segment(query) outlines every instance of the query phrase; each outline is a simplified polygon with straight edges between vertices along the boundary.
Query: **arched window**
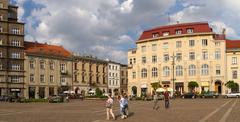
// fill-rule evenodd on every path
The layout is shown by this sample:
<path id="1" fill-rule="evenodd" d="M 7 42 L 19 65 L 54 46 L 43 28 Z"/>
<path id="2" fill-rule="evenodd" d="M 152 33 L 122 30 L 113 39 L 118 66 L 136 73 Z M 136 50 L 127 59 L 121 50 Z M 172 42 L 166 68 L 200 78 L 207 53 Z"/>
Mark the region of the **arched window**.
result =
<path id="1" fill-rule="evenodd" d="M 168 66 L 164 66 L 163 69 L 163 76 L 169 76 L 170 74 L 170 68 Z"/>
<path id="2" fill-rule="evenodd" d="M 189 65 L 189 76 L 195 76 L 196 74 L 196 66 L 192 64 L 193 65 Z"/>
<path id="3" fill-rule="evenodd" d="M 147 76 L 147 69 L 145 68 L 144 67 L 141 71 L 141 76 L 142 78 L 146 78 Z"/>
<path id="4" fill-rule="evenodd" d="M 157 77 L 158 75 L 158 71 L 156 67 L 153 67 L 152 70 L 152 77 Z"/>
<path id="5" fill-rule="evenodd" d="M 204 75 L 208 75 L 209 73 L 209 66 L 207 64 L 203 64 L 201 68 L 201 74 Z"/>
<path id="6" fill-rule="evenodd" d="M 183 70 L 182 66 L 178 65 L 177 67 L 176 65 L 176 76 L 182 76 L 183 74 Z"/>

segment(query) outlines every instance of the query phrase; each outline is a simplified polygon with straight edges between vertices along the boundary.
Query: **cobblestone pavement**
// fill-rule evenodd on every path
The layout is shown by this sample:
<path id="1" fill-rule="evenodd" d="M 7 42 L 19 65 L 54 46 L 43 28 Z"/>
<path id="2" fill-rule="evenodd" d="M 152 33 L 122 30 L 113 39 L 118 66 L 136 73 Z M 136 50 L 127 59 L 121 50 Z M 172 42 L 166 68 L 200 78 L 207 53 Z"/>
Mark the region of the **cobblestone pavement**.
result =
<path id="1" fill-rule="evenodd" d="M 153 102 L 151 101 L 130 101 L 129 105 L 130 109 L 130 114 L 128 118 L 123 120 L 119 117 L 119 106 L 117 102 L 114 105 L 114 113 L 118 116 L 116 121 L 123 122 L 220 122 L 240 122 L 240 115 L 239 117 L 240 110 L 240 99 L 227 99 L 219 98 L 217 99 L 180 99 L 170 100 L 170 109 L 164 109 L 164 101 L 159 101 L 160 108 L 157 110 L 152 110 Z M 99 100 L 87 100 L 81 101 L 75 100 L 68 103 L 0 103 L 0 122 L 108 122 L 104 119 L 106 118 L 105 107 L 105 101 Z"/>

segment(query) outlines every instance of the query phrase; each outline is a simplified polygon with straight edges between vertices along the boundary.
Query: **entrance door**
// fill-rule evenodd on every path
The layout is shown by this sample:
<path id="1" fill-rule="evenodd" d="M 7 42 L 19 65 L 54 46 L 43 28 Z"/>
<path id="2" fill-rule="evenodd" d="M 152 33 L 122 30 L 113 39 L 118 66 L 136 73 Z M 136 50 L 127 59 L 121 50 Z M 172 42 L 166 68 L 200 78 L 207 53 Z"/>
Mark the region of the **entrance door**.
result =
<path id="1" fill-rule="evenodd" d="M 215 91 L 220 94 L 222 93 L 222 86 L 221 81 L 216 81 L 215 84 Z"/>

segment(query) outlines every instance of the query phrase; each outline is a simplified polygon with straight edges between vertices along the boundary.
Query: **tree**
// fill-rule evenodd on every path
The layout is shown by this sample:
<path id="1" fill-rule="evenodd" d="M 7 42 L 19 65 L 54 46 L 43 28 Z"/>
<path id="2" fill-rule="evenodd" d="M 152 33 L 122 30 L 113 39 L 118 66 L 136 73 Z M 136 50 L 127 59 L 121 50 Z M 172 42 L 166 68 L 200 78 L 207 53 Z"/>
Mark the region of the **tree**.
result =
<path id="1" fill-rule="evenodd" d="M 191 90 L 192 91 L 197 87 L 199 87 L 198 83 L 195 81 L 190 81 L 188 84 L 188 86 Z"/>
<path id="2" fill-rule="evenodd" d="M 232 93 L 234 91 L 238 91 L 239 86 L 237 82 L 236 84 L 233 80 L 229 80 L 225 85 L 227 88 L 231 89 Z"/>
<path id="3" fill-rule="evenodd" d="M 96 88 L 96 96 L 102 96 L 103 93 L 102 92 L 99 88 Z"/>
<path id="4" fill-rule="evenodd" d="M 151 85 L 154 91 L 155 91 L 159 88 L 161 87 L 160 82 L 154 82 L 156 83 L 151 83 Z"/>

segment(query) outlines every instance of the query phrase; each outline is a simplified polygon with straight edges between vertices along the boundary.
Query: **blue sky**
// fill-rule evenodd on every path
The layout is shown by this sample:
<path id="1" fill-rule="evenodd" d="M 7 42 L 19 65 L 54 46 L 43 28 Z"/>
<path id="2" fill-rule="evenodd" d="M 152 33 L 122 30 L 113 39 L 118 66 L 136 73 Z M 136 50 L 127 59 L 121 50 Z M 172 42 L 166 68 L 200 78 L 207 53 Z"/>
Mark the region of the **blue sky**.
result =
<path id="1" fill-rule="evenodd" d="M 236 0 L 154 0 L 86 0 L 61 0 L 63 1 L 55 0 L 11 0 L 12 3 L 19 6 L 19 20 L 25 22 L 25 29 L 26 33 L 25 40 L 32 41 L 47 42 L 51 44 L 62 45 L 73 52 L 80 52 L 81 55 L 89 54 L 106 59 L 106 58 L 123 63 L 127 63 L 127 50 L 135 47 L 135 42 L 144 30 L 158 26 L 176 23 L 177 20 L 181 23 L 187 22 L 206 21 L 211 25 L 215 32 L 219 33 L 225 27 L 227 31 L 227 37 L 230 39 L 240 39 L 240 23 L 238 22 L 240 19 L 240 3 Z"/>

